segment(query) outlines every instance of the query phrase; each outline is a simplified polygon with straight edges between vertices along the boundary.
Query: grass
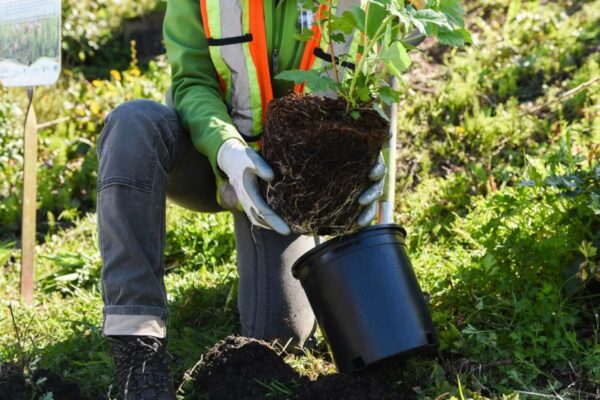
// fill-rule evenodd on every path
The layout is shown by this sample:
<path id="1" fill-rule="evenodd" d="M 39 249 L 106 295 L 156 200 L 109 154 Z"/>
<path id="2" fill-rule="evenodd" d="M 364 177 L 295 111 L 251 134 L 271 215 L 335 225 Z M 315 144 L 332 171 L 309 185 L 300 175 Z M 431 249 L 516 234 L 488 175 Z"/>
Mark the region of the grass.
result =
<path id="1" fill-rule="evenodd" d="M 600 84 L 587 86 L 566 98 L 560 96 L 600 76 L 600 0 L 550 2 L 506 0 L 469 2 L 469 22 L 479 45 L 462 51 L 428 48 L 414 60 L 416 70 L 409 75 L 400 114 L 397 221 L 407 227 L 409 251 L 423 289 L 431 294 L 430 305 L 441 342 L 440 356 L 434 361 L 414 360 L 396 379 L 415 388 L 422 398 L 552 398 L 587 399 L 600 385 L 600 296 L 589 290 L 598 283 L 600 263 Z M 160 59 L 142 73 L 134 63 L 126 71 L 113 71 L 111 79 L 91 81 L 68 71 L 56 90 L 40 90 L 40 121 L 66 120 L 42 129 L 40 206 L 43 224 L 39 234 L 36 305 L 30 309 L 17 302 L 19 257 L 15 242 L 18 237 L 20 149 L 17 129 L 23 106 L 19 92 L 2 92 L 0 103 L 0 217 L 0 298 L 0 360 L 21 360 L 30 369 L 46 367 L 78 382 L 87 395 L 104 393 L 111 374 L 110 360 L 100 333 L 102 303 L 99 283 L 100 267 L 94 210 L 95 140 L 105 114 L 113 106 L 129 98 L 144 97 L 159 100 L 168 85 L 168 69 Z M 236 306 L 236 278 L 231 218 L 227 215 L 197 215 L 170 205 L 168 213 L 166 260 L 171 317 L 169 327 L 174 372 L 180 384 L 204 352 L 220 338 L 239 330 Z M 286 361 L 304 375 L 314 378 L 334 371 L 320 339 L 319 350 L 286 356 Z M 292 389 L 273 382 L 263 382 L 272 395 Z M 19 333 L 18 338 L 8 304 L 10 300 Z M 182 399 L 190 386 L 183 383 L 180 393 Z"/>
<path id="2" fill-rule="evenodd" d="M 6 301 L 0 312 L 0 360 L 19 360 L 23 358 L 21 346 L 27 351 L 25 365 L 40 357 L 39 366 L 52 369 L 79 382 L 83 390 L 89 394 L 99 394 L 108 386 L 111 365 L 100 330 L 102 301 L 99 283 L 99 265 L 95 215 L 89 214 L 70 228 L 48 238 L 46 243 L 39 247 L 36 279 L 39 284 L 35 307 L 29 308 L 13 302 L 12 307 L 20 334 L 19 342 Z M 227 334 L 238 329 L 234 291 L 236 285 L 235 268 L 233 258 L 232 219 L 226 214 L 201 216 L 171 206 L 169 216 L 169 245 L 166 258 L 169 271 L 166 280 L 169 290 L 170 312 L 170 351 L 175 359 L 175 375 L 180 376 L 196 363 L 206 348 Z M 4 299 L 18 299 L 18 253 L 14 252 L 4 266 L 6 273 L 0 275 L 0 285 Z"/>

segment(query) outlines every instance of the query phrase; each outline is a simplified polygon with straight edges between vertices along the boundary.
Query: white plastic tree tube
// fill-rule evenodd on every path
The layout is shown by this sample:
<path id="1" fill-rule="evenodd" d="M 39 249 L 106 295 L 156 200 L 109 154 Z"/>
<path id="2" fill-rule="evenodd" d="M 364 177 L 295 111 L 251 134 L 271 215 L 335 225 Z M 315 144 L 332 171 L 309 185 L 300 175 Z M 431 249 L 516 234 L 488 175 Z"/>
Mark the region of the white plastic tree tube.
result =
<path id="1" fill-rule="evenodd" d="M 382 151 L 384 159 L 386 164 L 387 170 L 384 187 L 384 193 L 379 203 L 378 220 L 378 224 L 389 224 L 394 223 L 395 186 L 396 180 L 396 155 L 397 133 L 398 103 L 394 103 L 390 109 L 390 137 L 389 141 L 384 147 Z M 397 91 L 399 84 L 398 79 L 394 77 L 391 83 L 393 88 Z"/>

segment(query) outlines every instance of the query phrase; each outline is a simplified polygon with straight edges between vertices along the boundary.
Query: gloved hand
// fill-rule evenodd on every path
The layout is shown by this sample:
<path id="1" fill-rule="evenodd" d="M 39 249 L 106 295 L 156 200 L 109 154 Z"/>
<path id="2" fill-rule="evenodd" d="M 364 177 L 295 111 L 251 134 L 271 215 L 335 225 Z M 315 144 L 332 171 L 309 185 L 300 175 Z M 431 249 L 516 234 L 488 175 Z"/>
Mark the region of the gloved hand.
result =
<path id="1" fill-rule="evenodd" d="M 278 216 L 261 195 L 257 177 L 268 182 L 274 178 L 274 172 L 264 160 L 252 149 L 237 139 L 229 139 L 223 143 L 218 152 L 217 157 L 217 164 L 227 176 L 236 193 L 239 202 L 252 224 L 263 228 L 272 229 L 282 235 L 288 235 L 291 230 L 282 218 Z"/>
<path id="2" fill-rule="evenodd" d="M 359 204 L 365 206 L 365 208 L 358 217 L 358 224 L 361 228 L 369 225 L 376 216 L 377 208 L 377 200 L 383 195 L 384 182 L 384 178 L 386 171 L 386 166 L 383 157 L 380 155 L 376 164 L 369 173 L 369 178 L 375 183 L 361 194 L 358 200 Z"/>

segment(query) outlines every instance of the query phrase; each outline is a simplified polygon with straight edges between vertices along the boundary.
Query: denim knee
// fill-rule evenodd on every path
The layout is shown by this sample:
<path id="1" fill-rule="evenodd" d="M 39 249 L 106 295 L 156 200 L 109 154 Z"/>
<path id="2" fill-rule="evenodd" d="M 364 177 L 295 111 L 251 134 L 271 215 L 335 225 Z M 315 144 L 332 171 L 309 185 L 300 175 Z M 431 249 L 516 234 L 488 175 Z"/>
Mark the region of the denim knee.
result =
<path id="1" fill-rule="evenodd" d="M 98 192 L 110 185 L 121 185 L 147 192 L 153 191 L 154 179 L 156 167 L 170 170 L 170 156 L 174 132 L 180 130 L 180 125 L 176 113 L 171 109 L 158 103 L 148 100 L 134 100 L 122 104 L 113 110 L 105 120 L 105 125 L 100 137 L 97 150 L 99 159 Z"/>

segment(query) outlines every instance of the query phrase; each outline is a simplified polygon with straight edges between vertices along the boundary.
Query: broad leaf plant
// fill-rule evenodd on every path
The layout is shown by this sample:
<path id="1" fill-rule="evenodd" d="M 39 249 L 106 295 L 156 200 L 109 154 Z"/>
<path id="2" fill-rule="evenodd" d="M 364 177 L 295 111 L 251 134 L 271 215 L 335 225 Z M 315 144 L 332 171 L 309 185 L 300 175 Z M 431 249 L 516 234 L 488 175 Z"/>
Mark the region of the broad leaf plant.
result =
<path id="1" fill-rule="evenodd" d="M 457 47 L 472 43 L 471 35 L 465 27 L 464 11 L 457 0 L 412 0 L 408 2 L 401 0 L 366 0 L 362 7 L 354 6 L 338 16 L 332 0 L 306 0 L 304 7 L 317 15 L 316 21 L 328 45 L 328 56 L 333 60 L 308 71 L 292 70 L 279 73 L 275 78 L 305 84 L 311 92 L 333 92 L 346 101 L 348 113 L 359 119 L 361 110 L 374 108 L 381 113 L 381 107 L 398 101 L 401 93 L 390 85 L 390 77 L 400 78 L 412 63 L 407 52 L 417 49 L 408 43 L 408 38 L 417 35 L 428 37 L 436 37 L 440 44 Z M 347 35 L 354 35 L 357 45 L 352 46 L 348 54 L 335 54 L 333 43 L 345 43 Z M 312 30 L 306 29 L 297 37 L 301 40 L 308 41 L 313 35 Z"/>

